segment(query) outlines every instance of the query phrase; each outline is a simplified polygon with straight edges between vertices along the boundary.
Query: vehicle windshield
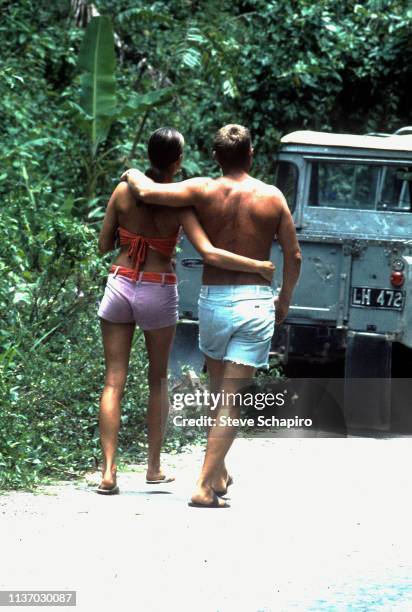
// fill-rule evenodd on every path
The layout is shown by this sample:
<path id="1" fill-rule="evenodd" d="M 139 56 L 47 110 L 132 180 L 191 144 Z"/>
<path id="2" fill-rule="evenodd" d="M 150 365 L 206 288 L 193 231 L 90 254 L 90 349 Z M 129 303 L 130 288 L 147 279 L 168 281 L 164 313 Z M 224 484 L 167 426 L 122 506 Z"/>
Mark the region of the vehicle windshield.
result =
<path id="1" fill-rule="evenodd" d="M 309 206 L 316 206 L 348 209 L 387 210 L 405 212 L 411 212 L 412 192 L 412 166 L 383 165 L 328 161 L 317 161 L 311 163 L 311 177 L 309 195 Z"/>

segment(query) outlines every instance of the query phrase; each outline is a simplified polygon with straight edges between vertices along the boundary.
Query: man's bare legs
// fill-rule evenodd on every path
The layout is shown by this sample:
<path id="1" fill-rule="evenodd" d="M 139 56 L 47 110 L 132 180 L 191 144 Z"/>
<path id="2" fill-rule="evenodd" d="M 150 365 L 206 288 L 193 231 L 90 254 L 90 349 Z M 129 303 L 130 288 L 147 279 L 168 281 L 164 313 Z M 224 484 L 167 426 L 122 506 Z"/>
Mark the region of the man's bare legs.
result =
<path id="1" fill-rule="evenodd" d="M 224 463 L 226 455 L 232 444 L 235 437 L 237 428 L 230 425 L 220 424 L 220 416 L 227 416 L 234 420 L 239 417 L 240 408 L 233 400 L 229 399 L 218 406 L 213 416 L 216 420 L 216 424 L 210 427 L 204 462 L 200 476 L 192 499 L 192 503 L 207 505 L 211 504 L 215 497 L 214 488 L 222 483 L 226 484 L 227 473 Z M 211 383 L 212 389 L 216 388 L 217 380 L 221 381 L 220 390 L 226 394 L 236 393 L 243 387 L 247 381 L 252 379 L 256 368 L 235 363 L 212 360 L 208 358 L 207 362 L 210 375 L 215 380 Z M 224 500 L 219 500 L 218 504 L 224 506 Z"/>
<path id="2" fill-rule="evenodd" d="M 101 445 L 103 453 L 103 459 L 102 480 L 100 488 L 109 489 L 116 485 L 116 468 L 115 461 L 120 423 L 120 405 L 127 377 L 129 359 L 135 324 L 122 324 L 114 323 L 101 319 L 101 325 L 106 365 L 105 383 L 100 402 L 99 422 Z"/>
<path id="3" fill-rule="evenodd" d="M 206 356 L 207 367 L 207 371 L 209 375 L 209 379 L 210 393 L 217 394 L 221 392 L 223 384 L 225 369 L 227 362 L 220 360 L 216 360 Z M 221 491 L 225 490 L 227 486 L 228 474 L 224 461 L 223 461 L 217 470 L 211 487 L 216 491 Z M 211 406 L 208 411 L 208 416 L 212 418 L 216 418 L 217 410 L 212 410 Z"/>
<path id="4" fill-rule="evenodd" d="M 168 360 L 175 333 L 176 325 L 164 328 L 144 331 L 149 363 L 149 371 L 148 375 L 149 387 L 149 398 L 147 415 L 148 437 L 148 467 L 146 476 L 147 480 L 161 480 L 165 478 L 160 466 L 160 454 L 165 432 L 169 410 L 167 379 Z"/>

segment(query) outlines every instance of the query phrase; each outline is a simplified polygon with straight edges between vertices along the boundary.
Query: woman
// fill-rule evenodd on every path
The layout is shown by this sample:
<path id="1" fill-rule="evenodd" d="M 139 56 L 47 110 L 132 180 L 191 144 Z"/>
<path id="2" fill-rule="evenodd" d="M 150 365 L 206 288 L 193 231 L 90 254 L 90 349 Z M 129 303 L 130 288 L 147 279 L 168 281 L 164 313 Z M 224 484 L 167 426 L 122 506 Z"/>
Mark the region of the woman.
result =
<path id="1" fill-rule="evenodd" d="M 105 384 L 100 403 L 100 423 L 101 443 L 104 457 L 102 480 L 97 492 L 105 494 L 117 493 L 115 457 L 120 421 L 120 404 L 126 381 L 132 340 L 136 324 L 143 330 L 149 362 L 149 396 L 147 416 L 148 436 L 148 465 L 145 482 L 152 484 L 172 481 L 161 471 L 160 454 L 169 409 L 166 384 L 168 360 L 178 317 L 178 300 L 176 279 L 171 260 L 181 226 L 193 244 L 208 264 L 235 270 L 259 272 L 270 281 L 274 269 L 273 264 L 242 257 L 212 246 L 192 209 L 171 209 L 167 207 L 150 207 L 136 201 L 127 183 L 123 182 L 117 186 L 109 200 L 99 239 L 99 249 L 102 254 L 115 249 L 117 231 L 120 239 L 120 251 L 111 268 L 104 295 L 99 309 L 106 365 Z M 151 167 L 147 174 L 158 182 L 171 182 L 182 162 L 184 140 L 182 135 L 172 128 L 161 128 L 151 135 L 148 145 L 148 155 Z"/>

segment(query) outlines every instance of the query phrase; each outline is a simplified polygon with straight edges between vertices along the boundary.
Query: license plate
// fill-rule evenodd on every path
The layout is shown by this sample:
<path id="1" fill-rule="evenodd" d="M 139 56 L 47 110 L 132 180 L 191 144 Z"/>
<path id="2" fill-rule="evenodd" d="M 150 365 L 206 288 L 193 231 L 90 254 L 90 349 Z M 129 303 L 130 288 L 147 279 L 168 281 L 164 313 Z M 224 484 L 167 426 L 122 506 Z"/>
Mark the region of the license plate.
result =
<path id="1" fill-rule="evenodd" d="M 404 306 L 404 299 L 405 295 L 402 291 L 391 289 L 372 288 L 364 287 L 351 287 L 351 305 L 357 307 L 363 307 L 387 309 L 402 310 Z"/>

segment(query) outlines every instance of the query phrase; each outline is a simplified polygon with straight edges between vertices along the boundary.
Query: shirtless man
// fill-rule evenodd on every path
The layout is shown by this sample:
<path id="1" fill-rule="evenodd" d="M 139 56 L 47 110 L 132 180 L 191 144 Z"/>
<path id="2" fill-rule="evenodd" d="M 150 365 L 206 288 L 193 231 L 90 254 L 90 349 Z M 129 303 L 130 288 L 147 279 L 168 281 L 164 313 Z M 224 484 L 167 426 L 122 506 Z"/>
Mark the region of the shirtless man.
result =
<path id="1" fill-rule="evenodd" d="M 252 164 L 253 152 L 249 130 L 239 125 L 230 124 L 220 129 L 214 138 L 214 155 L 224 174 L 219 179 L 197 178 L 173 184 L 156 184 L 138 170 L 128 170 L 122 177 L 145 203 L 176 207 L 193 205 L 207 234 L 216 246 L 248 257 L 268 260 L 275 235 L 283 251 L 283 283 L 276 302 L 270 283 L 257 274 L 219 269 L 205 264 L 199 302 L 199 345 L 206 358 L 212 392 L 224 390 L 224 395 L 237 393 L 253 376 L 256 368 L 268 367 L 268 356 L 275 323 L 280 324 L 287 315 L 292 294 L 300 272 L 301 254 L 292 217 L 283 194 L 276 187 L 264 183 L 248 175 Z M 239 417 L 239 406 L 233 401 L 225 400 L 218 407 L 214 414 L 215 424 L 210 427 L 204 462 L 190 505 L 204 507 L 229 507 L 222 498 L 232 480 L 225 467 L 225 458 L 236 434 L 236 428 L 230 421 Z"/>

